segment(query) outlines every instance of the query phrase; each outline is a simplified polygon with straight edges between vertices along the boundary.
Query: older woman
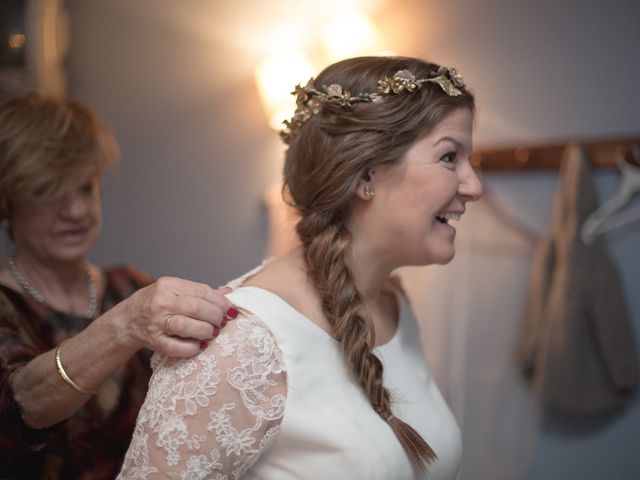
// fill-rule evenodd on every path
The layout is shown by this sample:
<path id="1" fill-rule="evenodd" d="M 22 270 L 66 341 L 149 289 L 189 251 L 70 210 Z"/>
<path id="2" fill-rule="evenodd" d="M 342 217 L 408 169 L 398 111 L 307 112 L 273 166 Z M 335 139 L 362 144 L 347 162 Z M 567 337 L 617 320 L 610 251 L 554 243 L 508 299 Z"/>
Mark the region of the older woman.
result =
<path id="1" fill-rule="evenodd" d="M 117 144 L 86 105 L 32 94 L 5 101 L 0 108 L 0 219 L 6 225 L 15 250 L 0 274 L 0 478 L 109 479 L 115 477 L 130 438 L 138 410 L 144 398 L 150 373 L 146 348 L 176 357 L 189 357 L 203 350 L 224 324 L 238 313 L 222 293 L 202 284 L 174 278 L 162 278 L 153 284 L 147 276 L 129 267 L 103 269 L 87 260 L 101 229 L 101 174 L 117 158 Z"/>
<path id="2" fill-rule="evenodd" d="M 284 171 L 288 197 L 301 215 L 297 228 L 301 247 L 234 282 L 235 290 L 227 296 L 241 309 L 242 315 L 197 358 L 177 361 L 156 357 L 155 371 L 121 475 L 122 479 L 199 478 L 322 479 L 423 479 L 427 470 L 429 480 L 454 480 L 461 456 L 460 434 L 455 421 L 425 365 L 415 319 L 399 286 L 389 276 L 394 269 L 406 265 L 446 264 L 454 257 L 455 228 L 450 224 L 460 219 L 467 203 L 478 199 L 483 189 L 469 162 L 472 146 L 474 99 L 455 71 L 414 58 L 363 57 L 351 59 L 329 66 L 314 80 L 296 90 L 298 109 L 282 135 L 289 145 Z"/>

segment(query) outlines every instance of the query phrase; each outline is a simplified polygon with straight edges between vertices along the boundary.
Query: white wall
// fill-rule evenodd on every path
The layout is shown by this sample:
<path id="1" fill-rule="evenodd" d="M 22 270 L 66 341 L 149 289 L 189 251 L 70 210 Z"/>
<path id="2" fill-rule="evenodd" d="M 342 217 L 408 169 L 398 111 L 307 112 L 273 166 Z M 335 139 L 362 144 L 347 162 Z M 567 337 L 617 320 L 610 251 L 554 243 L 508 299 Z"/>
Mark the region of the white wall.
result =
<path id="1" fill-rule="evenodd" d="M 252 63 L 218 41 L 208 32 L 198 30 L 196 20 L 202 16 L 215 20 L 210 11 L 215 2 L 129 1 L 68 1 L 72 30 L 72 44 L 68 62 L 70 96 L 84 99 L 93 105 L 119 138 L 123 160 L 116 177 L 107 177 L 104 196 L 105 214 L 104 232 L 95 252 L 95 260 L 107 263 L 129 261 L 155 275 L 166 274 L 180 275 L 217 284 L 246 270 L 263 256 L 265 229 L 261 200 L 265 186 L 275 178 L 275 167 L 279 153 L 276 135 L 265 126 L 257 92 L 252 79 Z"/>
<path id="2" fill-rule="evenodd" d="M 251 72 L 258 57 L 243 47 L 243 42 L 260 42 L 246 33 L 268 27 L 261 20 L 269 9 L 287 2 L 249 0 L 234 2 L 196 0 L 66 0 L 71 17 L 72 42 L 68 65 L 70 95 L 89 101 L 119 136 L 124 159 L 118 176 L 108 179 L 105 190 L 105 231 L 93 257 L 98 263 L 131 262 L 154 275 L 175 274 L 217 284 L 248 269 L 262 257 L 266 239 L 266 219 L 260 205 L 264 189 L 273 180 L 280 150 L 274 133 L 266 127 Z M 403 25 L 402 33 L 391 40 L 398 53 L 422 55 L 459 68 L 479 98 L 478 141 L 480 145 L 536 142 L 640 133 L 640 28 L 640 4 L 634 1 L 562 0 L 515 1 L 511 0 L 452 0 L 446 1 L 402 0 L 382 2 L 377 19 L 383 29 Z M 583 423 L 564 426 L 548 421 L 538 444 L 533 479 L 559 479 L 634 478 L 640 468 L 636 437 L 640 428 L 640 405 L 637 401 L 625 415 L 596 427 Z M 537 175 L 531 184 L 525 174 L 487 176 L 487 183 L 507 209 L 541 233 L 548 222 L 555 173 Z M 633 293 L 640 281 L 640 228 L 638 224 L 608 237 L 611 250 L 621 269 L 637 334 L 640 330 L 640 299 Z M 505 292 L 504 284 L 483 273 L 483 291 L 520 298 L 522 291 Z M 598 184 L 602 197 L 612 194 L 617 181 L 615 173 L 599 173 Z M 300 8 L 306 4 L 318 8 L 318 2 L 297 2 Z M 566 431 L 585 430 L 577 436 Z"/>
<path id="3" fill-rule="evenodd" d="M 244 0 L 237 2 L 194 0 L 178 2 L 167 0 L 66 0 L 71 17 L 72 41 L 68 64 L 70 95 L 90 102 L 120 138 L 124 160 L 118 178 L 108 182 L 105 194 L 106 216 L 105 232 L 95 258 L 113 262 L 126 257 L 157 275 L 162 272 L 193 275 L 204 280 L 221 281 L 257 261 L 264 233 L 260 203 L 265 186 L 274 180 L 281 151 L 275 134 L 267 128 L 251 73 L 259 58 L 259 48 L 246 49 L 243 42 L 260 42 L 260 36 L 247 37 L 248 27 L 268 29 L 259 19 L 276 6 L 302 2 Z M 640 69 L 636 60 L 640 52 L 639 7 L 632 1 L 543 0 L 534 2 L 454 0 L 446 2 L 414 0 L 389 1 L 381 3 L 377 20 L 382 27 L 403 27 L 402 34 L 389 40 L 398 53 L 421 55 L 459 68 L 480 99 L 477 144 L 481 145 L 639 133 Z"/>

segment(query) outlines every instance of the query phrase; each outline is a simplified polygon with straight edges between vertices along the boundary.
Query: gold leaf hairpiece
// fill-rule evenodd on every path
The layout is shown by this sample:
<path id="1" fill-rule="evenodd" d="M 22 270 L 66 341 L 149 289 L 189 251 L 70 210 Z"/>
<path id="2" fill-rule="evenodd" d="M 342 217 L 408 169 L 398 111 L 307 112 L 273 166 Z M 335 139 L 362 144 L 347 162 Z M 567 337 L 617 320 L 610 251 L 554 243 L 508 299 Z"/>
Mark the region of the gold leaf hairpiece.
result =
<path id="1" fill-rule="evenodd" d="M 454 69 L 441 66 L 430 77 L 417 79 L 410 70 L 401 70 L 397 72 L 390 78 L 386 76 L 379 81 L 375 92 L 361 92 L 354 96 L 338 84 L 323 85 L 321 92 L 314 87 L 314 77 L 310 79 L 304 87 L 298 84 L 292 93 L 296 98 L 297 107 L 292 119 L 284 121 L 285 128 L 279 133 L 285 144 L 290 142 L 298 128 L 314 115 L 319 114 L 324 104 L 334 104 L 345 109 L 351 109 L 358 103 L 378 103 L 386 96 L 412 93 L 420 89 L 426 83 L 435 83 L 449 96 L 458 96 L 463 93 L 461 89 L 465 86 L 461 75 Z"/>

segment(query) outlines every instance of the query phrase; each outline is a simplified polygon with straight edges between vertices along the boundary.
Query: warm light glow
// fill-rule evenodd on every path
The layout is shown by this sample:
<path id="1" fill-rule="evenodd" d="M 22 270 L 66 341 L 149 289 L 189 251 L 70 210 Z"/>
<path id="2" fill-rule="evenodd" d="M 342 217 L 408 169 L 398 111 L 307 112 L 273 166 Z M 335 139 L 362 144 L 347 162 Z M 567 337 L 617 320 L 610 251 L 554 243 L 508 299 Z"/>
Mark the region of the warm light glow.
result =
<path id="1" fill-rule="evenodd" d="M 393 55 L 373 21 L 359 10 L 355 10 L 353 5 L 346 8 L 342 7 L 337 9 L 339 13 L 329 18 L 329 22 L 318 22 L 315 15 L 315 23 L 296 35 L 289 29 L 277 29 L 279 33 L 288 32 L 284 37 L 289 45 L 295 45 L 296 51 L 269 57 L 256 68 L 255 77 L 263 104 L 269 118 L 269 124 L 275 129 L 281 129 L 283 120 L 291 118 L 295 109 L 295 100 L 291 93 L 295 85 L 299 83 L 304 85 L 314 74 L 314 69 L 308 59 L 312 59 L 315 66 L 322 68 L 336 61 L 350 57 L 364 55 Z M 321 41 L 322 49 L 317 49 L 318 41 Z M 303 24 L 302 18 L 298 23 Z"/>
<path id="2" fill-rule="evenodd" d="M 304 85 L 314 74 L 313 68 L 304 55 L 298 52 L 290 52 L 271 57 L 262 62 L 255 71 L 255 77 L 263 105 L 269 117 L 270 126 L 277 130 L 283 128 L 282 121 L 292 118 L 295 108 L 295 98 L 291 94 L 296 84 L 300 83 Z"/>
<path id="3" fill-rule="evenodd" d="M 373 21 L 368 17 L 360 13 L 355 12 L 344 12 L 340 14 L 327 24 L 323 33 L 323 46 L 330 61 L 334 61 L 350 57 L 362 55 L 370 55 L 383 49 L 381 36 Z"/>
<path id="4" fill-rule="evenodd" d="M 8 43 L 11 49 L 18 49 L 22 47 L 24 44 L 26 40 L 26 38 L 24 34 L 11 34 L 8 39 Z"/>

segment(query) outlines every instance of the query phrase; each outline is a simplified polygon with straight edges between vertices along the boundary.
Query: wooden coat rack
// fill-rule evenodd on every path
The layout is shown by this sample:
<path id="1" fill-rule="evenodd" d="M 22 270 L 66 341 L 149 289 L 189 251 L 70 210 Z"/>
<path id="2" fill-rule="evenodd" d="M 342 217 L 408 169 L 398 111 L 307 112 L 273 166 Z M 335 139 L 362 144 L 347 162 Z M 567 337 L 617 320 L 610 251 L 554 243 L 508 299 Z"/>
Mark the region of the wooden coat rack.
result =
<path id="1" fill-rule="evenodd" d="M 640 146 L 640 137 L 634 137 L 610 140 L 578 141 L 547 145 L 527 146 L 519 146 L 515 148 L 481 149 L 474 152 L 471 158 L 472 165 L 484 172 L 501 172 L 531 170 L 555 170 L 559 169 L 564 150 L 569 143 L 575 143 L 584 146 L 595 168 L 617 168 L 617 160 L 621 154 L 629 157 L 633 145 Z"/>

